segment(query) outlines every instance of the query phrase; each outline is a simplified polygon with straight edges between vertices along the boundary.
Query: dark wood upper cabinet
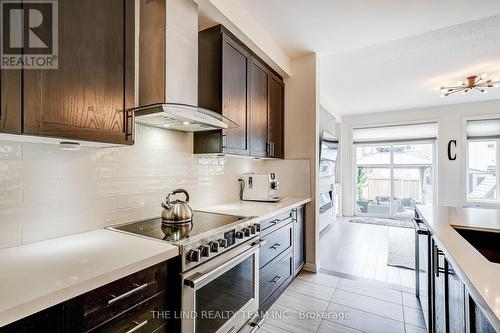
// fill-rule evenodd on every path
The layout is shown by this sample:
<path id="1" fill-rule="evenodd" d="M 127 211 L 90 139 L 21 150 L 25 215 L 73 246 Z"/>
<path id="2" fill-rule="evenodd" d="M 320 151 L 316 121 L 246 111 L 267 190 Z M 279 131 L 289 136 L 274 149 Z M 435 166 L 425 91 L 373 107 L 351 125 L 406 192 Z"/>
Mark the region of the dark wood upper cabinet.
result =
<path id="1" fill-rule="evenodd" d="M 283 128 L 284 88 L 283 80 L 266 64 L 222 26 L 220 25 L 199 32 L 198 102 L 200 106 L 220 113 L 237 124 L 239 126 L 223 130 L 194 133 L 194 153 L 223 153 L 254 156 L 284 158 Z"/>
<path id="2" fill-rule="evenodd" d="M 0 132 L 7 133 L 20 134 L 22 130 L 21 121 L 22 118 L 21 113 L 21 88 L 22 90 L 21 81 L 21 70 L 15 69 L 2 69 L 0 72 Z"/>
<path id="3" fill-rule="evenodd" d="M 91 141 L 124 144 L 133 144 L 131 108 L 135 107 L 134 88 L 135 25 L 135 0 L 65 0 L 58 2 L 58 69 L 25 69 L 23 73 L 23 98 L 22 105 L 24 122 L 23 133 L 28 134 Z"/>
<path id="4" fill-rule="evenodd" d="M 251 74 L 251 85 L 250 110 L 251 117 L 250 126 L 250 155 L 258 157 L 266 157 L 268 152 L 268 141 L 267 137 L 268 125 L 268 103 L 269 93 L 268 80 L 269 72 L 266 67 L 254 58 L 252 59 Z"/>
<path id="5" fill-rule="evenodd" d="M 248 131 L 249 113 L 250 56 L 249 52 L 220 26 L 199 32 L 199 68 L 198 91 L 198 105 L 219 113 L 233 121 L 239 126 L 221 130 L 194 133 L 194 153 L 223 153 L 243 155 L 249 155 L 249 135 Z"/>
<path id="6" fill-rule="evenodd" d="M 269 74 L 269 107 L 268 122 L 269 152 L 268 156 L 276 158 L 284 158 L 284 84 L 282 79 L 271 73 Z"/>

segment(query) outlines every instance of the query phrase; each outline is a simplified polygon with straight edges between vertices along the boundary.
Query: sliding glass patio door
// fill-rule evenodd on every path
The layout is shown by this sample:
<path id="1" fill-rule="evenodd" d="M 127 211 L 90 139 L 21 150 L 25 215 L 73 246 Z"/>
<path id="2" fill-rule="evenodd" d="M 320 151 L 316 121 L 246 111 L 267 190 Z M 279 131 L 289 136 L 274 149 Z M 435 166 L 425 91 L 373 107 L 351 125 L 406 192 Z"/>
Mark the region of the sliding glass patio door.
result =
<path id="1" fill-rule="evenodd" d="M 354 145 L 355 153 L 354 179 L 355 187 L 355 215 L 361 215 L 382 217 L 411 218 L 414 214 L 414 205 L 419 204 L 433 204 L 433 180 L 434 140 L 429 141 L 395 142 L 382 144 L 372 143 L 359 143 Z"/>

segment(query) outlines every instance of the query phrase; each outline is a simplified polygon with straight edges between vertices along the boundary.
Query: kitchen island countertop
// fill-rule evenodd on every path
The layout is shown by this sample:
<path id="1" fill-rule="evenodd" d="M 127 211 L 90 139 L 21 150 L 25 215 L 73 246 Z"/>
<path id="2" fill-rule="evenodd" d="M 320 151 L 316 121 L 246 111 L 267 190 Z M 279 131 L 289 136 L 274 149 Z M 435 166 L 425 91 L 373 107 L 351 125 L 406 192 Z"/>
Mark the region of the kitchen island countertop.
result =
<path id="1" fill-rule="evenodd" d="M 132 236 L 109 230 L 95 230 L 82 233 L 0 250 L 0 327 L 87 292 L 178 255 L 178 247 L 163 242 Z"/>
<path id="2" fill-rule="evenodd" d="M 418 205 L 416 210 L 429 228 L 438 245 L 455 268 L 459 270 L 459 274 L 474 299 L 485 312 L 497 329 L 500 325 L 500 265 L 489 261 L 475 248 L 456 231 L 453 227 L 494 232 L 500 232 L 500 210 L 438 206 L 424 206 Z"/>

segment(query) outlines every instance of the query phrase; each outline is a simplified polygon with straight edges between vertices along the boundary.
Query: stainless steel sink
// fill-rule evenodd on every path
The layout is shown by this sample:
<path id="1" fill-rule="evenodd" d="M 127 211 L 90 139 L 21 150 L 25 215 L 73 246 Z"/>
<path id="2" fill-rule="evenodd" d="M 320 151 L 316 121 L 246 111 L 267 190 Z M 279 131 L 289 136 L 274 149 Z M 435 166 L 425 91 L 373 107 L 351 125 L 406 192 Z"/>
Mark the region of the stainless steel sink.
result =
<path id="1" fill-rule="evenodd" d="M 475 248 L 489 261 L 495 263 L 500 263 L 500 232 L 466 229 L 457 227 L 453 227 L 463 238 Z"/>

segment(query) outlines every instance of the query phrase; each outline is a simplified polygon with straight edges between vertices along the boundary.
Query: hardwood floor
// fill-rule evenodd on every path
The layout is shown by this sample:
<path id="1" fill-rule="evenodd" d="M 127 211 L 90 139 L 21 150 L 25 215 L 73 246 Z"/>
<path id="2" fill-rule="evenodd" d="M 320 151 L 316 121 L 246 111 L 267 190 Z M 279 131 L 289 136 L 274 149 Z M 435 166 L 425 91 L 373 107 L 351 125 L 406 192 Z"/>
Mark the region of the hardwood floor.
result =
<path id="1" fill-rule="evenodd" d="M 395 267 L 387 265 L 389 237 L 389 230 L 394 227 L 353 223 L 348 222 L 348 218 L 344 218 L 335 222 L 326 228 L 320 235 L 319 253 L 321 268 L 329 271 L 336 272 L 358 277 L 380 281 L 409 288 L 415 288 L 415 271 L 413 270 Z M 414 229 L 405 229 L 401 232 L 413 234 Z"/>

